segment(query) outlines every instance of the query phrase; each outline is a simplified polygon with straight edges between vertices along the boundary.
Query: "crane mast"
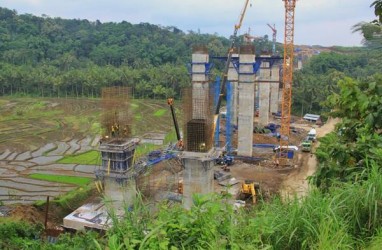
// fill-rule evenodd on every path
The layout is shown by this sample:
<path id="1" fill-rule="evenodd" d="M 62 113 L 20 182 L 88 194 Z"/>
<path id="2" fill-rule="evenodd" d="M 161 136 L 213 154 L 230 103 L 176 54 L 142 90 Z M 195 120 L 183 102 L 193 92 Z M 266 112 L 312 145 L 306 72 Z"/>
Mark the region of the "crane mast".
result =
<path id="1" fill-rule="evenodd" d="M 288 165 L 288 151 L 290 132 L 290 124 L 292 97 L 293 68 L 294 50 L 294 23 L 296 0 L 283 0 L 285 4 L 285 23 L 284 46 L 283 75 L 283 82 L 281 119 L 280 138 L 280 152 L 278 155 L 280 165 Z"/>
<path id="2" fill-rule="evenodd" d="M 217 104 L 215 111 L 213 129 L 213 131 L 215 131 L 218 118 L 220 112 L 220 108 L 222 100 L 224 95 L 226 82 L 227 82 L 229 66 L 232 58 L 233 49 L 235 45 L 235 41 L 237 37 L 238 30 L 241 28 L 244 17 L 248 6 L 249 0 L 245 0 L 244 8 L 243 9 L 240 15 L 239 21 L 234 27 L 234 31 L 233 35 L 231 39 L 231 44 L 229 49 L 228 52 L 227 60 L 224 68 L 222 80 L 220 88 L 220 92 Z"/>
<path id="3" fill-rule="evenodd" d="M 276 49 L 276 43 L 277 31 L 274 23 L 273 26 L 269 24 L 266 24 L 269 26 L 273 33 L 272 34 L 272 51 L 273 55 L 275 55 Z"/>

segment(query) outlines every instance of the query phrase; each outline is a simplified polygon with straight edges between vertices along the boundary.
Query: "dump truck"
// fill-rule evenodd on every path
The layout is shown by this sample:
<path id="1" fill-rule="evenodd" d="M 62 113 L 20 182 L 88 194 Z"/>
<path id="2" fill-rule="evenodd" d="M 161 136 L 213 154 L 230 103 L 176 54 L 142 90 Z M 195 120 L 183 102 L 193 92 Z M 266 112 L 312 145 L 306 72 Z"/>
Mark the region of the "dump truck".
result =
<path id="1" fill-rule="evenodd" d="M 302 151 L 305 152 L 311 152 L 312 146 L 312 141 L 307 139 L 303 141 L 301 145 L 302 147 Z"/>

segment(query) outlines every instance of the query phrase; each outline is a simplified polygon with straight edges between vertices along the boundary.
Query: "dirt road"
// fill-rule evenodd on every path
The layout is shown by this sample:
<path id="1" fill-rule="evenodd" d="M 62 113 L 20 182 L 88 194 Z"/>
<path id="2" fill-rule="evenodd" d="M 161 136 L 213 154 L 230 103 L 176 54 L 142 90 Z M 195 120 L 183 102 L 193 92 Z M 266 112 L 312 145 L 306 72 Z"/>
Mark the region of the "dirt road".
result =
<path id="1" fill-rule="evenodd" d="M 309 189 L 309 184 L 307 178 L 315 173 L 317 166 L 317 160 L 315 155 L 306 153 L 300 153 L 298 163 L 298 170 L 288 175 L 284 180 L 281 186 L 280 194 L 284 198 L 292 197 L 296 196 L 300 198 L 306 195 Z M 340 120 L 336 119 L 329 119 L 327 123 L 321 127 L 316 129 L 318 138 L 322 137 L 334 130 L 336 124 Z M 313 147 L 313 151 L 318 147 L 319 143 L 318 141 Z"/>

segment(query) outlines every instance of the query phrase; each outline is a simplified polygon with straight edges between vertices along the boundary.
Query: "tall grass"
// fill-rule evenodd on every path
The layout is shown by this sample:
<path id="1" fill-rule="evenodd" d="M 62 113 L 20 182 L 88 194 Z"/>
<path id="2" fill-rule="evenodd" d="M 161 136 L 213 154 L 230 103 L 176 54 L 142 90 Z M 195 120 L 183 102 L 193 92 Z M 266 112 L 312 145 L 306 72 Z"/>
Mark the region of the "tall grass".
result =
<path id="1" fill-rule="evenodd" d="M 249 209 L 234 211 L 231 205 L 219 196 L 194 196 L 194 205 L 189 211 L 185 210 L 179 205 L 172 205 L 163 203 L 157 211 L 151 211 L 139 200 L 126 213 L 126 217 L 122 220 L 114 219 L 114 227 L 108 233 L 110 249 L 115 249 L 119 247 L 141 249 L 360 249 L 364 248 L 375 249 L 382 240 L 382 177 L 377 168 L 373 167 L 368 179 L 360 184 L 340 183 L 327 193 L 323 193 L 316 189 L 311 191 L 309 195 L 301 200 L 294 199 L 284 202 L 277 198 L 267 203 L 261 203 L 257 206 Z"/>

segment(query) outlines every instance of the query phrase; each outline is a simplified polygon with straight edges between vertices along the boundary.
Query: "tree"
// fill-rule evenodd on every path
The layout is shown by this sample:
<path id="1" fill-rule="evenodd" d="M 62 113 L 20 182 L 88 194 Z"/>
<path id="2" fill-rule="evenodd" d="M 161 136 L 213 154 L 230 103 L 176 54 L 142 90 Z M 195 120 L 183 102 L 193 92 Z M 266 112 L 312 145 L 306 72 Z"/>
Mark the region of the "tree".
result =
<path id="1" fill-rule="evenodd" d="M 353 32 L 360 32 L 363 34 L 364 38 L 364 44 L 371 48 L 378 49 L 382 48 L 382 0 L 375 0 L 370 6 L 370 7 L 374 7 L 374 12 L 377 18 L 377 19 L 374 20 L 370 22 L 363 22 L 356 24 L 353 28 Z"/>
<path id="2" fill-rule="evenodd" d="M 332 109 L 331 116 L 341 118 L 341 122 L 337 126 L 336 131 L 323 138 L 316 154 L 320 163 L 313 180 L 316 185 L 326 189 L 330 187 L 336 181 L 361 181 L 370 171 L 370 164 L 372 163 L 382 169 L 382 74 L 377 74 L 363 81 L 358 81 L 350 78 L 346 78 L 338 82 L 340 90 L 339 94 L 334 94 L 328 97 L 326 104 Z"/>

